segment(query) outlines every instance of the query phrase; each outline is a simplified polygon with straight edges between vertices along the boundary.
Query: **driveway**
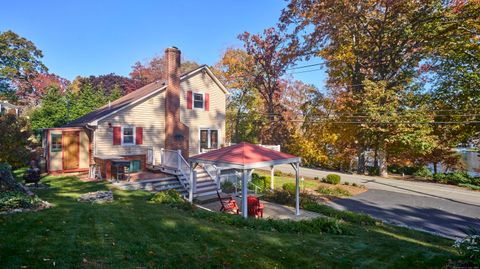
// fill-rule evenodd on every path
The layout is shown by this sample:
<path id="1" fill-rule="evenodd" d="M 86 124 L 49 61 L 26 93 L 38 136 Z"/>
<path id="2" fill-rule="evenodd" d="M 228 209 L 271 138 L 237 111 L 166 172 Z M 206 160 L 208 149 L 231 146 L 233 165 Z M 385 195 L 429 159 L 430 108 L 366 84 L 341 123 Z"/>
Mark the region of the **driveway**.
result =
<path id="1" fill-rule="evenodd" d="M 405 180 L 388 179 L 384 178 L 339 173 L 300 167 L 300 176 L 312 178 L 316 176 L 321 178 L 331 173 L 340 174 L 343 182 L 357 183 L 367 187 L 368 191 L 354 197 L 343 199 L 339 199 L 329 203 L 332 207 L 343 210 L 348 210 L 365 213 L 389 223 L 435 233 L 454 238 L 463 236 L 466 228 L 473 227 L 480 230 L 480 192 L 472 191 L 454 186 L 425 182 L 420 182 Z M 290 165 L 281 165 L 274 168 L 277 170 L 288 173 L 295 173 Z"/>

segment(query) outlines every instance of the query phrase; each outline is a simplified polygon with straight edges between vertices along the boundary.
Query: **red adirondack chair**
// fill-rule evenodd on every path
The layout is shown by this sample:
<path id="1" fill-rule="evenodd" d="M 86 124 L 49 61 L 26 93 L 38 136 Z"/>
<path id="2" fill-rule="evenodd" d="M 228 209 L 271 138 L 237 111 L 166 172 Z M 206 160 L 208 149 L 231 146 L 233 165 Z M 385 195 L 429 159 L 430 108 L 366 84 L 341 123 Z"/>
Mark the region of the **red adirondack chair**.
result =
<path id="1" fill-rule="evenodd" d="M 249 196 L 247 197 L 248 209 L 248 216 L 263 218 L 264 205 L 261 203 L 260 202 L 259 198 L 254 196 Z"/>
<path id="2" fill-rule="evenodd" d="M 236 202 L 232 197 L 232 196 L 225 197 L 221 197 L 220 193 L 217 190 L 217 195 L 221 205 L 220 211 L 232 214 L 240 214 L 240 211 L 238 206 Z"/>

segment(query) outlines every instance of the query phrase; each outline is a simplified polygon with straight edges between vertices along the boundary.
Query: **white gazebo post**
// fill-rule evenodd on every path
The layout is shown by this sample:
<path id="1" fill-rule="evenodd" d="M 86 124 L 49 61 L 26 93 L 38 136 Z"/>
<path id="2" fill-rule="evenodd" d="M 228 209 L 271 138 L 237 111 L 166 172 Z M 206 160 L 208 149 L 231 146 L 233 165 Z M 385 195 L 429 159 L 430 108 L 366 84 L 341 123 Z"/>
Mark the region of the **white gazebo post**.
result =
<path id="1" fill-rule="evenodd" d="M 270 166 L 271 170 L 270 188 L 273 190 L 274 188 L 274 166 L 272 166 L 274 165 Z"/>
<path id="2" fill-rule="evenodd" d="M 295 213 L 298 217 L 300 214 L 300 207 L 299 209 L 300 203 L 300 194 L 299 177 L 299 162 L 295 163 L 296 181 L 296 194 L 295 209 Z"/>
<path id="3" fill-rule="evenodd" d="M 193 164 L 194 163 L 190 162 L 190 170 L 189 187 L 189 202 L 192 203 L 193 203 L 193 189 L 194 183 L 193 185 L 194 177 L 194 169 Z"/>
<path id="4" fill-rule="evenodd" d="M 248 210 L 247 197 L 248 185 L 247 187 L 248 182 L 247 178 L 249 174 L 249 172 L 247 169 L 243 169 L 242 177 L 243 175 L 242 182 L 242 216 L 245 218 L 249 217 L 248 216 Z"/>

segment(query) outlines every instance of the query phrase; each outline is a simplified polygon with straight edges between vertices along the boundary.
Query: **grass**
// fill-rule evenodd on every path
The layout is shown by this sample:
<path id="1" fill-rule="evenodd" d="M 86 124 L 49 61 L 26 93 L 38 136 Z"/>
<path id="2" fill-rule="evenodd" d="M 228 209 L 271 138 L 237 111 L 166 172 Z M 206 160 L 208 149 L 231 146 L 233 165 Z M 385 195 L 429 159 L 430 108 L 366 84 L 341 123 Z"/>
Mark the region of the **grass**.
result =
<path id="1" fill-rule="evenodd" d="M 346 197 L 351 196 L 351 193 L 347 191 L 337 187 L 319 187 L 317 190 L 317 192 L 322 193 L 320 194 L 330 195 L 338 197 Z"/>
<path id="2" fill-rule="evenodd" d="M 348 227 L 351 233 L 343 235 L 325 232 L 298 233 L 289 231 L 258 229 L 250 225 L 232 225 L 217 213 L 191 212 L 147 202 L 153 196 L 147 192 L 114 190 L 115 201 L 107 204 L 84 204 L 76 201 L 80 194 L 92 191 L 107 190 L 110 186 L 104 183 L 88 183 L 71 176 L 49 176 L 42 181 L 50 185 L 51 189 L 35 191 L 41 198 L 55 204 L 53 208 L 35 212 L 0 215 L 0 268 L 43 268 L 47 267 L 72 268 L 214 268 L 222 267 L 235 268 L 377 268 L 411 268 L 440 267 L 455 256 L 451 240 L 416 231 L 385 225 L 364 225 L 355 223 L 346 216 L 335 216 L 335 210 L 328 213 Z"/>
<path id="3" fill-rule="evenodd" d="M 275 181 L 274 184 L 275 188 L 282 188 L 283 184 L 286 183 L 290 183 L 295 182 L 295 176 L 294 176 L 283 174 L 282 175 L 274 177 Z M 301 189 L 306 188 L 313 189 L 317 189 L 319 180 L 316 181 L 316 180 L 304 178 L 304 180 L 300 181 L 300 185 Z M 270 172 L 269 172 L 262 170 L 255 170 L 255 174 L 256 173 L 262 176 L 270 177 Z"/>

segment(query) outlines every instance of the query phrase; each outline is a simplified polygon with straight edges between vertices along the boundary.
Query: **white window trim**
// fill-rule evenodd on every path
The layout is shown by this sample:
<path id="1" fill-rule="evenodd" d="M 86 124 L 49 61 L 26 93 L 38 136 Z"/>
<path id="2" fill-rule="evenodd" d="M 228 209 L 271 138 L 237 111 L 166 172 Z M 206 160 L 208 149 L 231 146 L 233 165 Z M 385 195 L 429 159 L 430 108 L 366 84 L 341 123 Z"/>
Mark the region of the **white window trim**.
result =
<path id="1" fill-rule="evenodd" d="M 192 108 L 195 109 L 204 110 L 205 108 L 205 93 L 201 92 L 192 92 Z M 201 109 L 200 107 L 195 107 L 195 94 L 203 95 L 202 96 L 202 105 Z"/>
<path id="2" fill-rule="evenodd" d="M 199 127 L 198 132 L 198 152 L 201 153 L 201 131 L 205 130 L 209 131 L 207 133 L 207 141 L 208 147 L 210 150 L 211 146 L 211 131 L 217 131 L 217 149 L 220 148 L 221 142 L 220 143 L 221 139 L 220 140 L 221 134 L 220 129 L 216 128 L 203 127 Z"/>
<path id="3" fill-rule="evenodd" d="M 132 146 L 136 145 L 136 127 L 130 125 L 126 125 L 121 127 L 121 145 L 124 146 Z M 131 143 L 124 143 L 124 128 L 132 128 L 133 130 L 133 142 Z"/>

